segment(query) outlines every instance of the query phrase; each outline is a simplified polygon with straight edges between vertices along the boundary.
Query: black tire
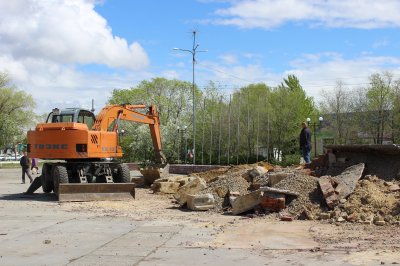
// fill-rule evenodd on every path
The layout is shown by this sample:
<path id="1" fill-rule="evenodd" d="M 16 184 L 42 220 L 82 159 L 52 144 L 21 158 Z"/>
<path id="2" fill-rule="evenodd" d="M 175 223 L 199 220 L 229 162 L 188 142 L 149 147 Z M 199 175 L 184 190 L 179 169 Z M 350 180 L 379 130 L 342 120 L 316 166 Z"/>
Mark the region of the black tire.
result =
<path id="1" fill-rule="evenodd" d="M 68 183 L 69 183 L 68 177 L 68 173 L 66 167 L 63 165 L 54 165 L 52 171 L 52 175 L 54 186 L 54 191 L 58 196 L 59 192 L 59 184 Z"/>
<path id="2" fill-rule="evenodd" d="M 130 171 L 127 165 L 125 164 L 118 164 L 115 170 L 117 171 L 113 174 L 113 179 L 114 183 L 129 183 L 131 182 Z"/>
<path id="3" fill-rule="evenodd" d="M 51 177 L 51 165 L 50 165 L 46 163 L 44 165 L 43 163 L 42 171 L 41 180 L 43 192 L 48 193 L 52 192 L 54 187 L 54 185 L 53 181 Z"/>

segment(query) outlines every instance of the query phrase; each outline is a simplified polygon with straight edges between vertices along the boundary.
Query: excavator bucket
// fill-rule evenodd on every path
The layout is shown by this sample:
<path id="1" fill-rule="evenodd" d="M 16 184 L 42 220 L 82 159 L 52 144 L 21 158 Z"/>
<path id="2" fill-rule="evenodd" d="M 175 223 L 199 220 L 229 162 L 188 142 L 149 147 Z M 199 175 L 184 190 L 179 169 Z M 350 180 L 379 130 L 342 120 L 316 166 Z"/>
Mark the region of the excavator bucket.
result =
<path id="1" fill-rule="evenodd" d="M 147 166 L 143 168 L 140 169 L 140 172 L 143 176 L 145 185 L 149 185 L 153 184 L 154 181 L 161 178 L 165 178 L 169 176 L 169 169 L 170 165 L 168 164 L 164 165 L 157 165 Z"/>

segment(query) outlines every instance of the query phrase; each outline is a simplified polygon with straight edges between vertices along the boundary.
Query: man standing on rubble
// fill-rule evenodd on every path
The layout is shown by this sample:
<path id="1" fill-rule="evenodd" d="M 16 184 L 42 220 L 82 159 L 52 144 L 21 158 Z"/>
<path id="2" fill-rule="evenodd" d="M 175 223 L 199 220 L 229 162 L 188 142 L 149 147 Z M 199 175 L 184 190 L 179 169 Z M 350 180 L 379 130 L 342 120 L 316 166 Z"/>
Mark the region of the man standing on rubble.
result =
<path id="1" fill-rule="evenodd" d="M 309 128 L 308 127 L 306 122 L 302 122 L 301 126 L 302 128 L 300 135 L 300 148 L 302 155 L 303 158 L 306 164 L 309 164 L 311 161 L 310 162 L 311 143 L 311 132 Z"/>

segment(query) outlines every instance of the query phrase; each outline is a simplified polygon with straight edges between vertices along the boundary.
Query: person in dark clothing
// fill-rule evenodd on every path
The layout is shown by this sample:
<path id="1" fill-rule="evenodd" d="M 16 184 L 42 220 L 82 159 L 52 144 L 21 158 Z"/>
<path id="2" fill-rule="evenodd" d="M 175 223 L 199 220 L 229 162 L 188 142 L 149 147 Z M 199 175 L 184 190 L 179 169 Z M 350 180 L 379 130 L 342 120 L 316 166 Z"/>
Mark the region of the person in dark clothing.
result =
<path id="1" fill-rule="evenodd" d="M 306 122 L 304 122 L 301 124 L 302 128 L 300 135 L 300 151 L 301 149 L 302 156 L 306 164 L 309 164 L 311 161 L 310 162 L 311 143 L 311 132 L 309 128 L 308 127 Z"/>
<path id="2" fill-rule="evenodd" d="M 23 154 L 23 155 L 20 160 L 20 164 L 22 169 L 22 183 L 20 184 L 24 184 L 25 182 L 25 175 L 26 173 L 29 178 L 31 183 L 32 183 L 33 179 L 30 174 L 29 159 L 27 155 L 27 154 L 26 150 Z"/>

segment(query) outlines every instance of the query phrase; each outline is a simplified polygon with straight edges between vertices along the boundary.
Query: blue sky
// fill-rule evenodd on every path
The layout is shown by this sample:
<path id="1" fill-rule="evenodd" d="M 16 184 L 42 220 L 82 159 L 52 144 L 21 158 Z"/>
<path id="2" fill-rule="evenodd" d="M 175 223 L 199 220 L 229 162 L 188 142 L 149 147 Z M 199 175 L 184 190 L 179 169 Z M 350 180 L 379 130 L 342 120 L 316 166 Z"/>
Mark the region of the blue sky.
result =
<path id="1" fill-rule="evenodd" d="M 264 82 L 271 86 L 277 85 L 289 74 L 296 74 L 308 95 L 319 101 L 323 91 L 332 91 L 337 81 L 341 79 L 349 88 L 366 86 L 370 74 L 390 70 L 396 79 L 400 79 L 400 40 L 398 30 L 400 26 L 400 1 L 394 0 L 370 1 L 296 0 L 171 0 L 167 1 L 79 0 L 37 0 L 16 0 L 0 2 L 0 70 L 8 72 L 15 85 L 33 95 L 38 103 L 37 112 L 46 112 L 55 106 L 62 107 L 78 106 L 90 107 L 91 98 L 95 99 L 97 110 L 104 105 L 113 88 L 127 88 L 154 77 L 174 78 L 191 81 L 191 54 L 171 50 L 175 47 L 192 49 L 192 30 L 198 30 L 197 43 L 209 52 L 197 54 L 196 81 L 201 88 L 210 80 L 217 82 L 227 94 L 248 83 Z"/>

